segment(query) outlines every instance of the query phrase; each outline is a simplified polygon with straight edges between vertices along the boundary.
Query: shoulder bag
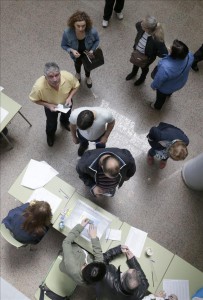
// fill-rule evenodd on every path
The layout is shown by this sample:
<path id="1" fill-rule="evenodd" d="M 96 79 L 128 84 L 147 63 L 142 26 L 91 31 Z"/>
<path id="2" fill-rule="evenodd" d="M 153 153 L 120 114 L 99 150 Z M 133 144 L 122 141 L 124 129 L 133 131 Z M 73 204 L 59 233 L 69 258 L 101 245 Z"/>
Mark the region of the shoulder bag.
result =
<path id="1" fill-rule="evenodd" d="M 130 62 L 135 65 L 142 68 L 146 67 L 148 64 L 149 60 L 147 56 L 135 49 L 132 53 L 131 55 Z"/>

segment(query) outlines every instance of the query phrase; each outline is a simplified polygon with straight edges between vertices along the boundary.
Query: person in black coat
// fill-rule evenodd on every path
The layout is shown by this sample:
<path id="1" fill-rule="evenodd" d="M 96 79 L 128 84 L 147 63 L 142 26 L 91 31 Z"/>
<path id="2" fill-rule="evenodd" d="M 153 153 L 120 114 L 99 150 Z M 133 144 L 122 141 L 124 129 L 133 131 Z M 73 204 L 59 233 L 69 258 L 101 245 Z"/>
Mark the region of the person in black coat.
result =
<path id="1" fill-rule="evenodd" d="M 150 166 L 154 163 L 154 157 L 161 161 L 159 166 L 161 170 L 166 166 L 167 160 L 169 157 L 176 161 L 183 160 L 187 157 L 188 153 L 187 147 L 189 143 L 189 139 L 182 130 L 170 124 L 161 122 L 156 128 L 155 126 L 151 128 L 147 136 L 149 144 L 152 148 L 148 152 L 147 161 Z"/>
<path id="2" fill-rule="evenodd" d="M 142 70 L 140 78 L 136 81 L 135 81 L 134 85 L 137 86 L 144 82 L 149 71 L 149 65 L 153 63 L 157 56 L 161 57 L 161 58 L 168 54 L 168 51 L 164 42 L 164 36 L 163 29 L 160 23 L 158 23 L 154 16 L 146 16 L 143 20 L 136 23 L 137 34 L 133 48 L 148 57 L 148 61 L 146 66 L 141 68 Z M 130 74 L 127 75 L 126 80 L 130 80 L 134 78 L 137 74 L 139 66 L 133 65 L 133 68 Z"/>
<path id="3" fill-rule="evenodd" d="M 104 255 L 104 261 L 107 265 L 106 266 L 106 274 L 104 278 L 100 281 L 96 283 L 95 287 L 97 298 L 97 300 L 110 300 L 114 299 L 119 300 L 126 300 L 124 299 L 133 300 L 139 300 L 143 299 L 147 291 L 149 285 L 146 277 L 142 269 L 134 255 L 127 246 L 122 246 L 120 245 L 107 251 Z M 125 254 L 127 258 L 127 264 L 129 268 L 126 272 L 121 273 L 119 266 L 118 270 L 114 265 L 109 263 L 112 259 L 121 254 Z"/>
<path id="4" fill-rule="evenodd" d="M 117 185 L 120 188 L 123 184 L 127 180 L 135 174 L 136 168 L 135 161 L 131 154 L 127 149 L 111 148 L 107 148 L 103 149 L 99 149 L 91 150 L 85 152 L 82 157 L 79 161 L 76 167 L 79 177 L 84 183 L 84 184 L 90 188 L 90 192 L 95 196 L 103 195 L 112 197 L 115 193 Z"/>

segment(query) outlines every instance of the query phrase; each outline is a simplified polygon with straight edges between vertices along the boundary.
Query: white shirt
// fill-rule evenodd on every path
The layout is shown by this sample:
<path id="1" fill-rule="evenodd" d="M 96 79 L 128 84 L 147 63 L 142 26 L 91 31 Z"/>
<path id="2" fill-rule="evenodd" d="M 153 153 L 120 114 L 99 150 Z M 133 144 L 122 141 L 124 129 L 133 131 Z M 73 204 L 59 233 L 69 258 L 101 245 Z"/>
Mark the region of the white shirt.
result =
<path id="1" fill-rule="evenodd" d="M 101 137 L 105 132 L 106 128 L 106 124 L 110 123 L 115 120 L 111 112 L 106 109 L 98 107 L 82 107 L 74 110 L 72 112 L 69 119 L 70 123 L 74 125 L 77 125 L 77 118 L 80 112 L 84 111 L 85 110 L 91 110 L 94 114 L 95 112 L 95 118 L 92 126 L 86 130 L 82 130 L 78 129 L 80 133 L 83 137 L 89 141 L 93 141 Z"/>

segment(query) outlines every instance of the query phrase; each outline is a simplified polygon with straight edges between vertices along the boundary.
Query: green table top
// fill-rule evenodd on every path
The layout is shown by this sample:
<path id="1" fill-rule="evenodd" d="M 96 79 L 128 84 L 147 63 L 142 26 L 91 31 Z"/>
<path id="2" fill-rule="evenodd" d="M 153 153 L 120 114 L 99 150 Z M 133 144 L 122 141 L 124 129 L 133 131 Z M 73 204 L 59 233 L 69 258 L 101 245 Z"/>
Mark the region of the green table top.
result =
<path id="1" fill-rule="evenodd" d="M 203 272 L 202 272 L 191 265 L 181 258 L 179 256 L 175 255 L 170 265 L 165 274 L 163 279 L 172 279 L 189 280 L 189 285 L 190 297 L 199 289 L 203 287 Z M 163 282 L 161 282 L 158 289 L 161 290 L 163 289 Z"/>
<path id="2" fill-rule="evenodd" d="M 81 195 L 79 193 L 75 192 L 71 198 L 66 208 L 70 209 L 67 213 L 67 216 L 71 214 L 72 211 L 77 203 L 78 200 L 82 200 L 85 203 L 90 206 L 96 211 L 102 214 L 111 220 L 111 226 L 110 228 L 114 229 L 118 229 L 121 227 L 122 223 L 117 217 L 111 214 L 97 205 L 91 201 L 85 198 Z M 74 241 L 86 250 L 91 253 L 92 253 L 92 249 L 91 242 L 87 241 L 87 240 L 80 236 Z M 111 244 L 111 240 L 106 241 L 105 237 L 105 233 L 104 233 L 100 240 L 103 253 L 104 252 L 106 252 L 109 248 Z M 71 229 L 65 226 L 65 228 L 64 229 L 60 231 L 59 227 L 60 219 L 60 215 L 53 225 L 54 228 L 62 233 L 66 236 L 67 236 Z"/>
<path id="3" fill-rule="evenodd" d="M 156 291 L 164 275 L 174 256 L 174 254 L 163 247 L 154 241 L 147 237 L 144 245 L 142 253 L 140 258 L 137 258 L 138 261 L 148 280 L 149 284 L 149 291 L 153 293 Z M 122 256 L 115 259 L 111 263 L 117 267 L 120 265 L 122 272 L 127 271 L 128 267 L 126 263 L 126 256 Z M 121 227 L 122 233 L 121 244 L 124 245 L 127 238 L 128 233 L 131 227 L 128 223 L 124 223 Z M 153 252 L 153 256 L 149 257 L 146 255 L 145 250 L 150 247 Z M 121 243 L 115 241 L 111 243 L 110 248 L 115 247 Z M 155 262 L 151 262 L 150 260 L 151 259 Z M 153 272 L 153 280 L 152 277 L 152 270 Z"/>
<path id="4" fill-rule="evenodd" d="M 46 189 L 50 192 L 62 199 L 61 203 L 58 208 L 55 212 L 52 218 L 52 222 L 54 223 L 64 209 L 75 190 L 76 189 L 61 179 L 59 177 L 55 176 L 54 178 L 47 183 L 44 187 Z M 34 190 L 23 186 L 22 187 L 21 182 L 27 168 L 27 166 L 18 177 L 10 188 L 8 192 L 9 194 L 18 200 L 23 203 L 26 203 L 29 198 L 33 192 Z M 64 194 L 60 191 L 60 189 L 66 193 L 66 194 L 69 198 L 67 199 Z"/>
<path id="5" fill-rule="evenodd" d="M 4 129 L 11 120 L 17 113 L 21 108 L 22 106 L 7 96 L 2 92 L 0 92 L 0 106 L 6 110 L 8 111 L 8 115 L 5 118 L 1 124 L 0 122 L 0 132 Z"/>

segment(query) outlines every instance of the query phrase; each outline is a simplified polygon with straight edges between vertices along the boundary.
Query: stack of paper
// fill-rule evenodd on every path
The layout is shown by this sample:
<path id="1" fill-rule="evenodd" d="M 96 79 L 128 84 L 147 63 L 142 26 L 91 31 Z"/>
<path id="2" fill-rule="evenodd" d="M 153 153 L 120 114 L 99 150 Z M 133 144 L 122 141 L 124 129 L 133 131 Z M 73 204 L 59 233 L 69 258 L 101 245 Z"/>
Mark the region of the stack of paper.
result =
<path id="1" fill-rule="evenodd" d="M 30 197 L 27 202 L 31 202 L 33 200 L 41 201 L 45 201 L 49 203 L 52 211 L 52 214 L 54 214 L 58 208 L 61 203 L 62 199 L 61 199 L 52 193 L 48 191 L 44 188 L 39 188 L 34 191 Z"/>
<path id="2" fill-rule="evenodd" d="M 47 183 L 54 177 L 58 174 L 58 172 L 48 164 L 45 162 L 39 162 L 35 160 L 31 159 L 29 163 L 26 171 L 22 180 L 21 185 L 32 189 L 36 189 L 42 187 Z"/>
<path id="3" fill-rule="evenodd" d="M 131 251 L 132 251 L 135 256 L 139 258 L 141 255 L 145 242 L 147 235 L 147 233 L 143 231 L 133 227 L 131 227 L 126 240 L 125 245 L 127 245 Z"/>
<path id="4" fill-rule="evenodd" d="M 163 289 L 165 292 L 167 297 L 167 299 L 169 295 L 174 294 L 178 297 L 178 300 L 190 300 L 189 289 L 189 281 L 187 280 L 176 280 L 164 279 L 163 282 Z"/>

